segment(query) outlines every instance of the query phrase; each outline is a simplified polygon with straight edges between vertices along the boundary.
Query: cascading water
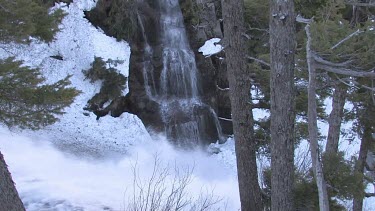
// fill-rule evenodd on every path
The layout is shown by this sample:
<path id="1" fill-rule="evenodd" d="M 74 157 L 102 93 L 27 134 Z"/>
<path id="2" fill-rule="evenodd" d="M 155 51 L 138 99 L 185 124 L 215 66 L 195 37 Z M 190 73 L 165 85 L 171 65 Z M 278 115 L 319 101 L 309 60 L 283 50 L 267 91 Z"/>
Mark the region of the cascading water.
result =
<path id="1" fill-rule="evenodd" d="M 161 113 L 167 136 L 183 146 L 200 144 L 208 137 L 216 136 L 218 139 L 222 139 L 221 129 L 216 114 L 212 108 L 202 102 L 199 96 L 198 70 L 196 65 L 194 52 L 191 49 L 187 38 L 182 15 L 178 0 L 159 0 L 161 37 L 162 55 L 162 60 L 163 66 L 160 74 L 156 74 L 150 60 L 153 55 L 153 51 L 148 42 L 142 20 L 138 15 L 138 17 L 144 37 L 144 54 L 143 71 L 145 90 L 148 96 L 160 104 Z M 210 127 L 214 126 L 214 132 Z"/>

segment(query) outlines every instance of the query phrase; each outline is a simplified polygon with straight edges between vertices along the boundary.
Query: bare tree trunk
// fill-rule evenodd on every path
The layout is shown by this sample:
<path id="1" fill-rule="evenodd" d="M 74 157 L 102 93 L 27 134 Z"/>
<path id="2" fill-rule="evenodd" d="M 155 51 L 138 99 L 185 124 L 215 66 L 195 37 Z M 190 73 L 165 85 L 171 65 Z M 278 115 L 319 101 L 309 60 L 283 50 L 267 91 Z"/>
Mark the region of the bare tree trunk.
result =
<path id="1" fill-rule="evenodd" d="M 318 137 L 317 116 L 316 88 L 316 73 L 314 61 L 311 52 L 311 45 L 310 24 L 307 24 L 305 28 L 308 40 L 306 46 L 306 54 L 309 74 L 308 97 L 308 126 L 310 147 L 312 162 L 312 166 L 314 174 L 318 189 L 320 211 L 329 211 L 329 203 L 327 190 L 326 183 L 324 177 L 322 166 L 319 155 Z"/>
<path id="2" fill-rule="evenodd" d="M 13 180 L 12 180 L 10 172 L 9 172 L 3 156 L 0 151 L 0 210 L 3 211 L 24 211 L 25 209 L 16 189 Z"/>
<path id="3" fill-rule="evenodd" d="M 232 113 L 234 135 L 235 139 L 235 147 L 237 159 L 237 165 L 239 186 L 241 206 L 242 211 L 259 211 L 263 210 L 262 197 L 258 182 L 258 178 L 256 160 L 256 143 L 254 137 L 254 126 L 252 110 L 249 103 L 251 98 L 250 93 L 250 79 L 246 64 L 246 47 L 243 36 L 244 28 L 244 20 L 243 13 L 244 5 L 243 0 L 222 0 L 223 15 L 224 23 L 224 38 L 226 46 L 225 50 L 226 56 Z"/>
<path id="4" fill-rule="evenodd" d="M 295 94 L 294 86 L 295 46 L 296 41 L 295 36 L 295 17 L 293 0 L 270 0 L 270 36 L 271 76 L 270 80 L 271 96 L 271 166 L 272 173 L 271 182 L 272 187 L 271 196 L 271 210 L 289 211 L 294 210 L 293 194 L 294 176 L 294 134 L 295 112 L 295 102 L 294 98 Z"/>
<path id="5" fill-rule="evenodd" d="M 369 126 L 369 124 L 365 125 L 363 125 L 364 127 L 363 134 L 361 134 L 362 138 L 361 143 L 358 160 L 355 167 L 356 171 L 362 174 L 363 176 L 368 150 L 369 150 L 372 139 L 371 122 Z M 363 205 L 363 197 L 358 196 L 353 199 L 353 211 L 362 211 Z"/>
<path id="6" fill-rule="evenodd" d="M 344 107 L 346 98 L 347 86 L 341 83 L 339 83 L 335 86 L 335 90 L 333 95 L 332 110 L 329 117 L 329 128 L 327 141 L 325 153 L 336 153 L 338 152 L 338 148 L 340 135 L 341 123 L 343 117 L 344 111 Z"/>

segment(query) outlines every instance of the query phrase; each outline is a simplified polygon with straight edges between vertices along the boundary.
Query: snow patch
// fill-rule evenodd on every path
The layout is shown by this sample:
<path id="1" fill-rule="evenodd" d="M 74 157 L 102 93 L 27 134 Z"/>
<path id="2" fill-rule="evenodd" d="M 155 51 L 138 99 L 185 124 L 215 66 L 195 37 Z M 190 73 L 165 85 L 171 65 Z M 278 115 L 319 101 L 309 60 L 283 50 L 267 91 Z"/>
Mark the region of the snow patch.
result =
<path id="1" fill-rule="evenodd" d="M 211 39 L 206 41 L 204 45 L 198 49 L 198 52 L 201 52 L 204 56 L 209 57 L 215 54 L 216 54 L 220 53 L 223 49 L 222 45 L 218 44 L 221 40 L 220 38 L 213 38 Z"/>

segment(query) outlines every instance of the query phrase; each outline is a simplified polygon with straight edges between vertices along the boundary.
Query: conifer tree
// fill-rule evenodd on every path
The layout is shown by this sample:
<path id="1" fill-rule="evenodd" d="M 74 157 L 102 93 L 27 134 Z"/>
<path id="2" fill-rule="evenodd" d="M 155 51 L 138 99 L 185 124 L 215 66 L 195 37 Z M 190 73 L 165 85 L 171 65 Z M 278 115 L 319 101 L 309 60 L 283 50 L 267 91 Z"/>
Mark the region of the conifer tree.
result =
<path id="1" fill-rule="evenodd" d="M 366 15 L 351 15 L 352 8 L 348 6 L 348 1 L 341 0 L 337 1 L 325 0 L 312 1 L 308 0 L 295 0 L 296 12 L 304 17 L 315 17 L 311 29 L 314 55 L 319 55 L 320 61 L 331 62 L 331 64 L 347 65 L 344 69 L 354 71 L 355 75 L 370 76 L 374 66 L 373 51 L 373 25 Z M 330 128 L 327 147 L 329 152 L 334 152 L 331 156 L 324 154 L 318 157 L 323 161 L 323 172 L 327 178 L 330 210 L 336 210 L 340 209 L 336 201 L 332 200 L 334 196 L 341 199 L 353 199 L 353 197 L 363 197 L 363 186 L 358 181 L 358 173 L 354 172 L 354 162 L 345 159 L 338 150 L 338 139 L 340 135 L 340 128 L 341 122 L 349 118 L 357 120 L 359 116 L 355 117 L 359 112 L 344 111 L 343 106 L 346 99 L 351 98 L 351 94 L 357 95 L 357 89 L 371 91 L 374 85 L 371 79 L 360 78 L 326 71 L 319 61 L 315 61 L 319 66 L 316 77 L 317 87 L 316 85 L 317 118 L 321 121 L 328 121 Z M 264 2 L 257 0 L 245 0 L 245 18 L 247 27 L 246 36 L 250 47 L 247 52 L 248 64 L 255 73 L 252 77 L 252 85 L 259 95 L 252 95 L 259 103 L 253 103 L 253 108 L 269 109 L 269 85 L 267 81 L 269 74 L 269 63 L 268 39 L 270 30 L 266 25 L 268 21 L 264 14 L 256 12 L 268 8 Z M 295 74 L 296 90 L 296 113 L 298 121 L 295 128 L 296 144 L 302 139 L 308 139 L 307 120 L 307 110 L 308 106 L 307 95 L 307 85 L 308 78 L 307 74 L 305 45 L 306 41 L 306 35 L 302 24 L 298 24 L 296 41 L 297 47 L 297 54 Z M 258 142 L 258 146 L 264 147 L 263 152 L 269 152 L 269 120 L 254 121 L 257 126 L 255 136 Z M 296 175 L 308 175 L 294 183 L 295 189 L 311 191 L 317 194 L 317 187 L 312 190 L 306 190 L 315 186 L 311 182 L 315 177 L 307 172 L 296 172 Z M 334 109 L 329 118 L 325 115 L 323 100 L 332 96 Z M 357 10 L 368 15 L 373 14 L 373 10 L 366 8 L 357 8 Z M 300 195 L 294 203 L 298 207 L 301 202 L 310 199 L 303 199 Z M 326 139 L 318 132 L 317 141 Z M 353 25 L 353 16 L 361 21 Z M 339 42 L 354 33 L 352 37 L 341 43 Z M 311 203 L 312 207 L 317 208 L 318 203 Z M 340 172 L 330 172 L 336 167 Z M 346 74 L 353 72 L 341 71 Z M 360 131 L 357 127 L 354 132 Z M 330 49 L 338 43 L 337 47 Z M 369 100 L 371 95 L 366 95 Z M 305 181 L 310 181 L 306 186 Z M 264 191 L 269 193 L 268 188 Z M 365 100 L 361 97 L 359 101 Z"/>
<path id="2" fill-rule="evenodd" d="M 17 42 L 26 43 L 30 41 L 30 37 L 38 38 L 48 42 L 52 41 L 54 35 L 58 30 L 58 24 L 64 16 L 62 10 L 56 10 L 50 14 L 47 6 L 40 0 L 0 0 L 0 28 L 2 29 L 0 32 L 0 43 Z"/>
<path id="3" fill-rule="evenodd" d="M 39 70 L 21 66 L 21 61 L 15 61 L 12 57 L 5 60 L 0 60 L 0 121 L 9 127 L 18 126 L 25 128 L 37 129 L 52 124 L 57 121 L 56 114 L 62 114 L 64 108 L 68 106 L 72 103 L 74 98 L 78 93 L 74 88 L 66 88 L 70 85 L 69 76 L 53 84 L 45 85 L 39 85 L 45 81 Z"/>
<path id="4" fill-rule="evenodd" d="M 18 126 L 21 128 L 39 129 L 44 126 L 52 124 L 58 120 L 56 115 L 62 114 L 64 109 L 72 103 L 74 98 L 79 92 L 73 88 L 66 88 L 70 85 L 69 76 L 52 84 L 44 84 L 45 80 L 42 76 L 40 70 L 36 68 L 30 68 L 22 65 L 22 61 L 17 61 L 13 58 L 0 59 L 0 123 L 9 127 Z M 60 9 L 51 14 L 47 7 L 42 0 L 0 0 L 0 45 L 12 42 L 26 44 L 30 42 L 32 37 L 44 41 L 49 42 L 53 40 L 54 35 L 58 30 L 58 24 L 64 15 Z M 0 151 L 0 210 L 19 211 L 25 210 L 13 182 L 4 159 Z"/>

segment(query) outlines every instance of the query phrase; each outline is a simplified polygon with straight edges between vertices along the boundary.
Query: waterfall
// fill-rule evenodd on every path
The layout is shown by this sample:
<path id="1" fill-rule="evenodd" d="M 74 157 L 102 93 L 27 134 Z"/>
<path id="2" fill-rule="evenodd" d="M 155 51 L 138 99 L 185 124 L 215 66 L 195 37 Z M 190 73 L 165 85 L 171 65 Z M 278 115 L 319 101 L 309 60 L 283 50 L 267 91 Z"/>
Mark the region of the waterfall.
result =
<path id="1" fill-rule="evenodd" d="M 144 50 L 143 75 L 146 94 L 152 99 L 159 103 L 163 122 L 167 137 L 176 141 L 178 145 L 184 146 L 189 145 L 202 145 L 208 137 L 215 136 L 222 141 L 222 137 L 221 128 L 214 110 L 203 102 L 200 97 L 199 79 L 197 67 L 195 60 L 195 55 L 191 48 L 187 37 L 183 18 L 178 0 L 158 0 L 160 12 L 160 40 L 162 51 L 162 68 L 159 74 L 154 72 L 156 72 L 152 66 L 153 49 L 148 42 L 142 19 L 138 16 L 144 38 Z"/>

